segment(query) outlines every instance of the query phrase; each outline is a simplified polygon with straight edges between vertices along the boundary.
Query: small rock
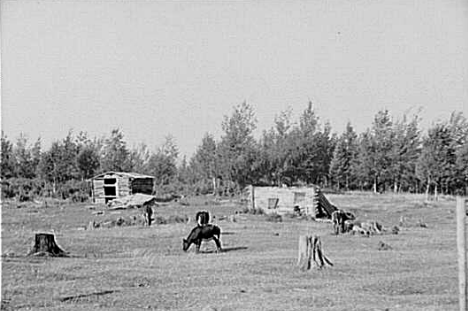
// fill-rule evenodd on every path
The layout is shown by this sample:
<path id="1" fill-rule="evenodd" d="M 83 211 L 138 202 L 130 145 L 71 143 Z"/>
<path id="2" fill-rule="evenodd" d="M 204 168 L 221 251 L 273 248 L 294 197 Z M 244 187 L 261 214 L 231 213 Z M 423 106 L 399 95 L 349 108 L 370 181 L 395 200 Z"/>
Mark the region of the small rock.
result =
<path id="1" fill-rule="evenodd" d="M 379 241 L 378 251 L 379 250 L 389 250 L 393 248 L 389 245 L 381 241 Z"/>

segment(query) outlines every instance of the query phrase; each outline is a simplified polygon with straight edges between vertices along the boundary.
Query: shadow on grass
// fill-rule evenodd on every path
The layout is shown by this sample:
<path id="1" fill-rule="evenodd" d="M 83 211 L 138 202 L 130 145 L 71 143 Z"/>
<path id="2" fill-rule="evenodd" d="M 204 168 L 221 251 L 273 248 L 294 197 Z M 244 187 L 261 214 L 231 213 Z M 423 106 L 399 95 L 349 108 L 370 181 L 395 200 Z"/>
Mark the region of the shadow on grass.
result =
<path id="1" fill-rule="evenodd" d="M 223 248 L 222 252 L 228 252 L 242 250 L 248 249 L 248 247 L 243 246 L 239 246 L 237 247 L 229 247 Z"/>
<path id="2" fill-rule="evenodd" d="M 221 252 L 219 253 L 225 253 L 235 251 L 248 249 L 248 247 L 240 246 L 238 247 L 229 247 L 223 248 Z M 215 249 L 213 250 L 200 250 L 199 253 L 202 254 L 212 254 L 217 252 Z"/>

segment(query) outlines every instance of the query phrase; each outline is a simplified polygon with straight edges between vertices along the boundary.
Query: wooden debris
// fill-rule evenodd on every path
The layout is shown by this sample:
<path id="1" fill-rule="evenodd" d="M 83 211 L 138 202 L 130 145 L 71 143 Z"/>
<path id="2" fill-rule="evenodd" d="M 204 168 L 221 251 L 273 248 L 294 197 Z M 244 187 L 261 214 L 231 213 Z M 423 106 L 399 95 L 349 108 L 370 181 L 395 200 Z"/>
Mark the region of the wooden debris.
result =
<path id="1" fill-rule="evenodd" d="M 89 297 L 96 296 L 100 296 L 108 294 L 111 294 L 115 292 L 119 292 L 116 290 L 104 290 L 106 291 L 95 292 L 86 294 L 82 294 L 70 296 L 59 298 L 59 301 L 63 302 L 67 301 L 72 300 Z"/>

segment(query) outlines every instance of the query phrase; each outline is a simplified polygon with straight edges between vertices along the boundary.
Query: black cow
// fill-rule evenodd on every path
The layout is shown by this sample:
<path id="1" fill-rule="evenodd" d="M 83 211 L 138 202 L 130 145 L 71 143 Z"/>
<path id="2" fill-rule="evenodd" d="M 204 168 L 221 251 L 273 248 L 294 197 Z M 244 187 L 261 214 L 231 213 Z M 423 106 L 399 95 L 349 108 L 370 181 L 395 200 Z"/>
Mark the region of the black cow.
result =
<path id="1" fill-rule="evenodd" d="M 188 239 L 183 239 L 183 250 L 186 251 L 190 248 L 191 244 L 196 244 L 196 253 L 198 253 L 201 245 L 202 240 L 213 240 L 216 244 L 217 250 L 218 252 L 222 251 L 220 240 L 221 231 L 219 227 L 212 224 L 208 224 L 203 226 L 198 226 L 193 229 L 187 238 Z"/>
<path id="2" fill-rule="evenodd" d="M 209 212 L 207 211 L 198 211 L 195 218 L 196 219 L 198 226 L 202 227 L 203 226 L 207 225 L 209 222 Z"/>

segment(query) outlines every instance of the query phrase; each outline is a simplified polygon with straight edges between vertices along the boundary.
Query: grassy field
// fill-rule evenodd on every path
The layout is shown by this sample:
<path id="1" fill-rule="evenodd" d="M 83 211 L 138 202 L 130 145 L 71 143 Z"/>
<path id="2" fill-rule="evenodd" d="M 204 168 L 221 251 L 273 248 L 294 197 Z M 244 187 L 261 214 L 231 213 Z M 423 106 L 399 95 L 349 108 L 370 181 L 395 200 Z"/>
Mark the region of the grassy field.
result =
<path id="1" fill-rule="evenodd" d="M 236 222 L 222 220 L 222 216 L 233 214 L 242 208 L 234 202 L 216 202 L 209 198 L 194 198 L 186 205 L 172 203 L 159 207 L 154 216 L 185 215 L 193 217 L 198 210 L 206 209 L 218 218 L 213 221 L 219 225 L 224 233 L 221 237 L 225 252 L 216 255 L 214 242 L 202 243 L 202 254 L 194 255 L 193 248 L 187 253 L 182 252 L 182 238 L 187 236 L 194 224 L 174 223 L 147 227 L 135 226 L 90 230 L 83 230 L 91 220 L 100 221 L 139 212 L 135 210 L 114 212 L 105 211 L 103 215 L 92 214 L 102 208 L 90 209 L 89 204 L 55 206 L 46 208 L 39 205 L 18 207 L 15 203 L 3 203 L 2 211 L 2 310 L 9 310 L 281 310 L 458 310 L 455 204 L 453 197 L 425 204 L 422 196 L 410 195 L 388 195 L 348 194 L 344 195 L 328 195 L 329 200 L 341 208 L 351 210 L 362 220 L 376 220 L 388 228 L 398 224 L 401 230 L 398 235 L 388 234 L 365 237 L 349 235 L 333 236 L 331 224 L 286 218 L 280 223 L 267 222 L 263 215 L 236 214 Z M 305 234 L 316 234 L 321 237 L 324 252 L 335 265 L 326 269 L 302 272 L 296 268 L 298 237 Z M 57 243 L 73 256 L 69 258 L 30 258 L 24 256 L 30 248 L 34 232 L 55 230 Z M 378 250 L 381 241 L 391 246 L 390 250 Z"/>

